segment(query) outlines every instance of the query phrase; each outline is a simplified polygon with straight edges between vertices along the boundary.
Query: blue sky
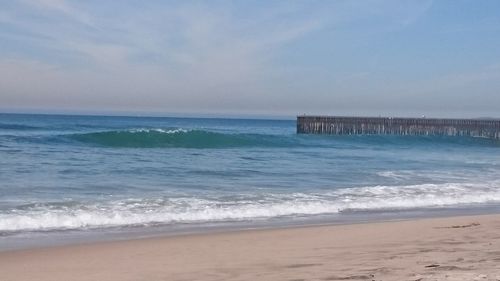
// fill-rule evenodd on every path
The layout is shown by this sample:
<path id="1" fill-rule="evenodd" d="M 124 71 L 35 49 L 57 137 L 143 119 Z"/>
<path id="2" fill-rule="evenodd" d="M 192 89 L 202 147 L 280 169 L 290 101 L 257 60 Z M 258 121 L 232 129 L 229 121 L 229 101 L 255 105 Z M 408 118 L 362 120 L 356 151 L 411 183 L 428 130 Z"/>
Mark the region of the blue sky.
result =
<path id="1" fill-rule="evenodd" d="M 500 117 L 500 1 L 425 1 L 171 1 L 130 1 L 0 0 L 0 111 L 106 112 L 138 112 L 212 114 L 256 114 L 290 116 L 297 114 L 383 115 L 457 117 Z"/>

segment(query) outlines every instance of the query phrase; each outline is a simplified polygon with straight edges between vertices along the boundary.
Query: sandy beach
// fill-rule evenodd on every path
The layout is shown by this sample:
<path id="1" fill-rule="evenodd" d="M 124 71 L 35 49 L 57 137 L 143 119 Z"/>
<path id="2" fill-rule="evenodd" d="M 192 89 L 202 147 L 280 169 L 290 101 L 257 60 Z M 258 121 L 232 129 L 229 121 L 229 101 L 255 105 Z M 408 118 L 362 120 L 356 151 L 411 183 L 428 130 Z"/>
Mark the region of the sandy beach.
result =
<path id="1" fill-rule="evenodd" d="M 63 280 L 208 280 L 405 280 L 500 280 L 500 215 L 472 216 L 347 225 L 302 227 L 282 229 L 239 231 L 222 233 L 203 234 L 76 245 L 5 252 L 0 253 L 0 263 L 1 281 L 26 280 L 50 281 Z"/>

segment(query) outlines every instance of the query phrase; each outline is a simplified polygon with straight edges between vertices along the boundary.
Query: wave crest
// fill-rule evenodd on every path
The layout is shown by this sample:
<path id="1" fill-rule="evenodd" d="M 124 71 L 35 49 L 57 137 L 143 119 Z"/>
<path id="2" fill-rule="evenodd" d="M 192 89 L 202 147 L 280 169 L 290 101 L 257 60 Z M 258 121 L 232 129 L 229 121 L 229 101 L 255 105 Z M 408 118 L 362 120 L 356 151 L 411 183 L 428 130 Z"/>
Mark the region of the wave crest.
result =
<path id="1" fill-rule="evenodd" d="M 92 145 L 97 145 L 109 147 L 148 148 L 230 148 L 234 147 L 269 146 L 271 147 L 288 146 L 292 144 L 290 140 L 285 136 L 262 135 L 256 134 L 228 134 L 202 130 L 188 130 L 180 128 L 172 129 L 137 129 L 118 131 L 109 131 L 86 133 L 74 134 L 67 136 L 73 140 Z"/>

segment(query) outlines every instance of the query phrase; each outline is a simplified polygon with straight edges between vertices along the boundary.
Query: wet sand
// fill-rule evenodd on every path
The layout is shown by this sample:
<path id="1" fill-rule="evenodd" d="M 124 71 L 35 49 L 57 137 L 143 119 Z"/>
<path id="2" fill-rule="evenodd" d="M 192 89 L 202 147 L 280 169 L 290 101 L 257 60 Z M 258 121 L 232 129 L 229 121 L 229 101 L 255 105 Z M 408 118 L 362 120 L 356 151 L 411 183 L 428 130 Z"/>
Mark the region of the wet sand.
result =
<path id="1" fill-rule="evenodd" d="M 303 280 L 420 280 L 500 280 L 500 215 L 471 216 L 345 225 L 300 227 L 281 229 L 240 231 L 97 243 L 14 251 L 0 252 L 0 281 L 22 280 L 53 281 L 88 280 L 112 281 L 137 280 L 280 280 L 296 281 Z"/>

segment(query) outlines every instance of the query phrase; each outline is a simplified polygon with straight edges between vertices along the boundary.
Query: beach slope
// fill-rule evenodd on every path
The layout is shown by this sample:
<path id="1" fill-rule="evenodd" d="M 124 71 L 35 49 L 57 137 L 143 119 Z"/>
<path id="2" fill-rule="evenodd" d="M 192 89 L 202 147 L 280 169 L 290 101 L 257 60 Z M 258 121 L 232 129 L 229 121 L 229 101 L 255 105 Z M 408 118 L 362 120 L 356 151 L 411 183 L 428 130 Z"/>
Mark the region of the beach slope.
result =
<path id="1" fill-rule="evenodd" d="M 500 215 L 473 216 L 331 226 L 316 226 L 266 230 L 241 231 L 98 243 L 4 252 L 0 253 L 0 279 L 4 281 L 25 280 L 49 281 L 90 280 L 110 281 L 139 280 L 298 280 L 465 280 L 500 280 Z"/>

